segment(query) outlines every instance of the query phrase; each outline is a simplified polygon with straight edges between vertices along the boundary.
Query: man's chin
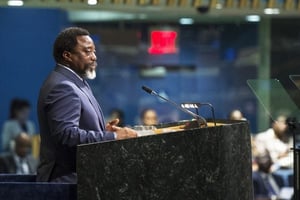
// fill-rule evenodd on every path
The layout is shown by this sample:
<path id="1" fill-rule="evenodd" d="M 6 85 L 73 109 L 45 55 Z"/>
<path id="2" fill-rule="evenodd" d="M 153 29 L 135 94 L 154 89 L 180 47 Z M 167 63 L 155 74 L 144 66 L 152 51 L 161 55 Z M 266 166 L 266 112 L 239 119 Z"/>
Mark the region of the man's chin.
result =
<path id="1" fill-rule="evenodd" d="M 87 70 L 85 73 L 85 78 L 90 79 L 88 80 L 92 80 L 96 78 L 96 71 L 94 70 Z"/>

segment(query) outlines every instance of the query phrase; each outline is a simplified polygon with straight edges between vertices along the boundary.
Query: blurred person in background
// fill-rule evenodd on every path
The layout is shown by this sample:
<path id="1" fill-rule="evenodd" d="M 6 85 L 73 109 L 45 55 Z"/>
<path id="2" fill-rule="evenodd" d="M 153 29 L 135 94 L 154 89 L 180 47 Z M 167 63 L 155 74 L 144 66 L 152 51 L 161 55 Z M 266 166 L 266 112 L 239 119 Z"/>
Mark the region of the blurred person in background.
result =
<path id="1" fill-rule="evenodd" d="M 147 108 L 143 110 L 140 115 L 140 120 L 142 125 L 149 126 L 158 124 L 158 120 L 157 113 L 154 109 L 148 108 Z"/>
<path id="2" fill-rule="evenodd" d="M 36 173 L 37 161 L 30 155 L 31 147 L 31 139 L 29 135 L 25 133 L 21 133 L 15 138 L 15 142 L 14 151 L 12 152 L 6 153 L 0 156 L 0 173 L 4 173 L 23 174 L 34 174 Z"/>
<path id="3" fill-rule="evenodd" d="M 115 119 L 119 119 L 119 121 L 118 126 L 123 127 L 125 126 L 125 116 L 124 112 L 121 109 L 115 108 L 111 110 L 110 113 L 109 117 L 108 117 L 107 121 L 110 121 Z"/>
<path id="4" fill-rule="evenodd" d="M 2 133 L 2 150 L 8 152 L 6 151 L 11 151 L 13 150 L 14 140 L 17 136 L 19 133 L 24 132 L 30 135 L 36 134 L 35 133 L 35 127 L 33 122 L 29 120 L 30 111 L 31 107 L 29 102 L 27 100 L 21 99 L 13 99 L 11 102 L 10 109 L 10 113 L 9 120 L 6 121 L 3 126 Z"/>
<path id="5" fill-rule="evenodd" d="M 231 111 L 228 116 L 228 119 L 233 120 L 246 120 L 243 115 L 241 111 L 237 109 L 235 109 Z"/>
<path id="6" fill-rule="evenodd" d="M 273 162 L 272 170 L 274 171 L 281 168 L 282 169 L 291 168 L 293 165 L 293 159 L 292 152 L 290 149 L 293 145 L 293 140 L 288 131 L 288 126 L 286 122 L 287 117 L 283 115 L 279 115 L 274 122 L 273 120 L 270 128 L 264 132 L 258 133 L 255 137 L 255 142 L 257 150 L 259 154 L 264 154 L 267 152 L 269 152 Z"/>
<path id="7" fill-rule="evenodd" d="M 258 166 L 258 170 L 253 172 L 253 179 L 254 195 L 254 199 L 257 200 L 269 200 L 278 199 L 280 194 L 281 189 L 284 187 L 284 181 L 282 177 L 282 176 L 272 173 L 271 168 L 273 164 L 270 154 L 267 152 L 258 155 L 254 158 Z"/>

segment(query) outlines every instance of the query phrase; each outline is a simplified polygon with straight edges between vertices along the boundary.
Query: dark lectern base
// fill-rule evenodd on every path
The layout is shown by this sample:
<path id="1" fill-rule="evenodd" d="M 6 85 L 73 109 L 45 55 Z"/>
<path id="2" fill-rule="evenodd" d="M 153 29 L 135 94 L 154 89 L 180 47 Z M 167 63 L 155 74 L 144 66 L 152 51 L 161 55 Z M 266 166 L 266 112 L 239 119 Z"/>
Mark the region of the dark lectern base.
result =
<path id="1" fill-rule="evenodd" d="M 77 165 L 78 179 L 78 200 L 115 200 L 119 199 L 128 200 L 241 200 L 252 200 L 252 180 L 250 134 L 247 122 L 232 122 L 229 124 L 215 127 L 201 128 L 177 132 L 147 136 L 133 139 L 78 146 L 78 161 Z"/>

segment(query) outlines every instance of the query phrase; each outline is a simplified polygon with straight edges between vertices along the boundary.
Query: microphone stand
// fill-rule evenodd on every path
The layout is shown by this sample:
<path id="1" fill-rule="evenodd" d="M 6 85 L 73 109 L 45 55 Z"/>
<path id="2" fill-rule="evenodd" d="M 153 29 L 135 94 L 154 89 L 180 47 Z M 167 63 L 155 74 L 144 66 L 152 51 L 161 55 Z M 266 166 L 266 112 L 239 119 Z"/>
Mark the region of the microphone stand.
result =
<path id="1" fill-rule="evenodd" d="M 183 108 L 171 100 L 164 97 L 160 95 L 151 89 L 144 86 L 142 86 L 142 89 L 146 91 L 146 92 L 150 94 L 158 97 L 170 103 L 182 111 L 194 117 L 197 121 L 199 125 L 200 128 L 203 124 L 206 128 L 207 127 L 207 123 L 205 119 L 202 117 L 188 110 Z"/>
<path id="2" fill-rule="evenodd" d="M 211 109 L 213 119 L 214 123 L 214 126 L 216 126 L 216 122 L 214 108 L 212 105 L 213 104 L 207 103 L 200 103 L 200 105 L 208 105 Z"/>
<path id="3" fill-rule="evenodd" d="M 209 106 L 211 110 L 213 120 L 214 124 L 214 126 L 216 126 L 216 122 L 214 108 L 211 103 L 188 103 L 184 102 L 186 103 L 181 103 L 181 107 L 186 108 L 196 108 L 196 112 L 198 116 L 199 115 L 199 111 L 198 111 L 201 106 L 204 105 Z"/>

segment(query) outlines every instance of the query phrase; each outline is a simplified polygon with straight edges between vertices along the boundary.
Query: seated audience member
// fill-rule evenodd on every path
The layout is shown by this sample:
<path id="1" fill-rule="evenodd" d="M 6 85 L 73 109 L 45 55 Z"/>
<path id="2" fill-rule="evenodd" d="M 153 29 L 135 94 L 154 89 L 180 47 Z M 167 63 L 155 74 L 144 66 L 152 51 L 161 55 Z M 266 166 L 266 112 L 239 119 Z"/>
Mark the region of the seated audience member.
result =
<path id="1" fill-rule="evenodd" d="M 30 155 L 31 145 L 31 139 L 29 135 L 25 133 L 20 133 L 15 139 L 15 143 L 14 152 L 7 153 L 3 155 L 0 156 L 0 173 L 5 173 L 24 174 L 34 174 L 36 173 L 37 161 Z"/>
<path id="2" fill-rule="evenodd" d="M 229 114 L 228 119 L 233 120 L 246 120 L 243 115 L 241 111 L 236 109 L 234 110 L 232 110 Z"/>
<path id="3" fill-rule="evenodd" d="M 34 123 L 29 120 L 30 109 L 30 105 L 28 101 L 27 100 L 19 99 L 14 99 L 11 101 L 10 110 L 10 115 L 9 120 L 6 121 L 3 126 L 2 135 L 2 148 L 4 152 L 12 151 L 13 147 L 13 141 L 16 136 L 21 132 L 23 132 L 27 133 L 31 135 L 35 133 L 35 128 Z"/>
<path id="4" fill-rule="evenodd" d="M 113 108 L 115 109 L 112 109 L 108 118 L 107 121 L 110 121 L 115 119 L 119 119 L 119 121 L 118 126 L 123 127 L 125 126 L 125 116 L 123 111 L 117 108 Z"/>
<path id="5" fill-rule="evenodd" d="M 156 125 L 158 123 L 157 114 L 155 110 L 154 109 L 146 108 L 148 109 L 144 109 L 141 113 L 140 118 L 142 125 L 150 126 L 152 125 Z"/>
<path id="6" fill-rule="evenodd" d="M 258 166 L 258 170 L 253 172 L 253 180 L 254 194 L 254 198 L 255 200 L 262 199 L 268 200 L 276 199 L 279 197 L 280 191 L 284 185 L 284 181 L 282 177 L 279 175 L 273 174 L 271 171 L 272 161 L 270 155 L 267 153 L 264 154 L 256 155 L 255 159 Z"/>
<path id="7" fill-rule="evenodd" d="M 264 132 L 258 133 L 255 137 L 255 141 L 257 149 L 257 151 L 261 154 L 265 154 L 263 153 L 269 152 L 271 157 L 274 164 L 272 167 L 272 170 L 276 170 L 282 168 L 291 168 L 293 165 L 293 160 L 292 151 L 289 149 L 292 147 L 293 143 L 292 137 L 288 134 L 288 127 L 286 123 L 286 117 L 282 115 L 281 115 L 276 118 L 276 121 L 272 122 L 272 124 L 271 128 Z"/>

